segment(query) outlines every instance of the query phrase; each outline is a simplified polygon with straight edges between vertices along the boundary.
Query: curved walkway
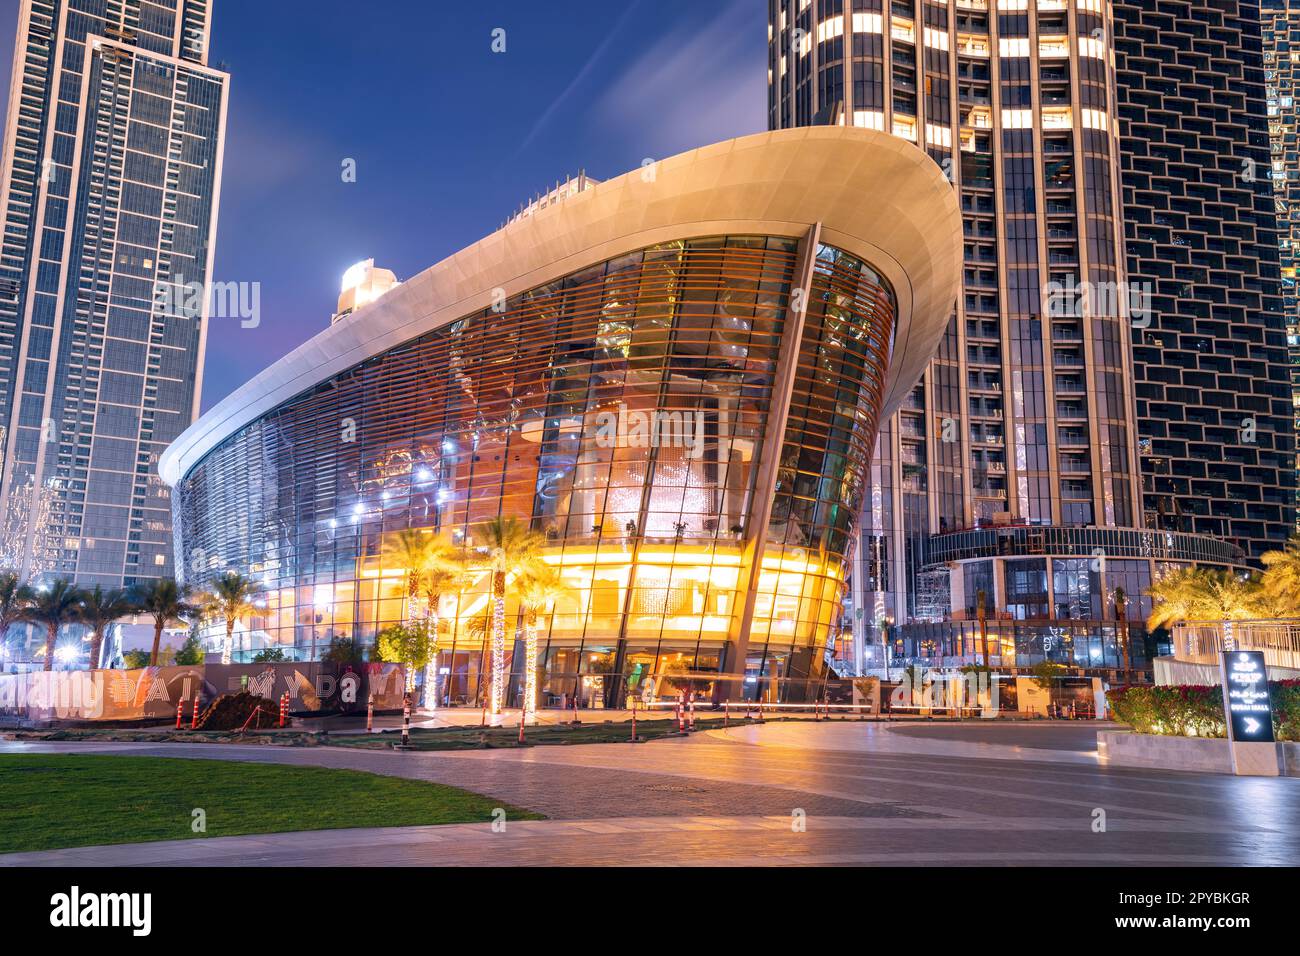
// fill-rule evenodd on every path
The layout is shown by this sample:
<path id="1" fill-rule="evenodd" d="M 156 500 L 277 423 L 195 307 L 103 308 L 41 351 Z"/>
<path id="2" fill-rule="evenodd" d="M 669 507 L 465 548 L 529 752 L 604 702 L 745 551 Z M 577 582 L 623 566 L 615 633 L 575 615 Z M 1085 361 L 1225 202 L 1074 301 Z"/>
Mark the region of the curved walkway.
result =
<path id="1" fill-rule="evenodd" d="M 443 753 L 211 745 L 55 744 L 0 743 L 2 751 L 129 753 L 343 767 L 453 784 L 545 813 L 551 820 L 510 823 L 501 834 L 488 825 L 312 832 L 190 840 L 0 856 L 1 865 L 358 864 L 891 864 L 939 865 L 984 864 L 1119 865 L 1287 864 L 1300 857 L 1300 780 L 1200 775 L 1101 767 L 1067 725 L 1045 725 L 903 727 L 846 722 L 769 724 L 640 745 L 596 745 Z"/>

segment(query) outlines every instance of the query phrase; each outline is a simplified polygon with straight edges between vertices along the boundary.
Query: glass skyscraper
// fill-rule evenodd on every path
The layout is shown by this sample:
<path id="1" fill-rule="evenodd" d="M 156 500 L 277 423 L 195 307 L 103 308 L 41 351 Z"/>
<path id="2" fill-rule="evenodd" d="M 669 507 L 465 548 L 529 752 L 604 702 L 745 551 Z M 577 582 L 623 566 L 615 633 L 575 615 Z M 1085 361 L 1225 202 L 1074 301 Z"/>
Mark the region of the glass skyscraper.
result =
<path id="1" fill-rule="evenodd" d="M 1006 630 L 992 662 L 1028 664 L 1045 657 L 1082 666 L 1116 666 L 1115 590 L 1122 587 L 1135 630 L 1149 610 L 1143 592 L 1165 567 L 1190 563 L 1240 565 L 1292 519 L 1281 474 L 1260 465 L 1292 447 L 1288 419 L 1278 426 L 1271 397 L 1280 371 L 1271 344 L 1267 264 L 1243 271 L 1231 253 L 1222 265 L 1244 276 L 1200 303 L 1205 311 L 1224 307 L 1243 331 L 1239 357 L 1213 343 L 1215 369 L 1143 367 L 1144 381 L 1194 386 L 1184 399 L 1202 406 L 1197 417 L 1227 431 L 1244 427 L 1238 411 L 1254 409 L 1250 447 L 1232 450 L 1212 482 L 1202 443 L 1243 444 L 1210 429 L 1181 447 L 1180 473 L 1188 494 L 1178 507 L 1220 513 L 1222 521 L 1157 522 L 1158 502 L 1144 493 L 1142 466 L 1167 408 L 1134 386 L 1134 350 L 1144 329 L 1160 329 L 1170 303 L 1159 267 L 1131 276 L 1125 250 L 1125 136 L 1147 133 L 1125 125 L 1125 109 L 1160 91 L 1140 85 L 1160 72 L 1133 70 L 1137 89 L 1117 90 L 1115 35 L 1119 4 L 1095 0 L 769 0 L 769 127 L 846 124 L 883 130 L 912 143 L 942 168 L 960 197 L 965 235 L 963 294 L 928 372 L 883 431 L 876 448 L 859 539 L 851 610 L 859 657 L 841 666 L 876 667 L 887 640 L 896 656 L 963 661 L 975 654 L 970 625 L 980 610 Z M 1224 247 L 1255 226 L 1255 194 L 1226 190 L 1214 199 L 1235 204 Z M 1247 109 L 1221 91 L 1209 91 L 1207 110 L 1243 117 Z M 1180 171 L 1196 203 L 1220 171 Z M 1190 134 L 1153 110 L 1151 122 L 1173 126 L 1175 143 Z M 1217 388 L 1236 388 L 1244 397 L 1224 400 Z M 1190 437 L 1195 423 L 1179 423 L 1173 429 Z M 1259 486 L 1243 499 L 1240 484 Z"/>
<path id="2" fill-rule="evenodd" d="M 158 454 L 196 417 L 209 298 L 198 293 L 210 279 L 219 189 L 228 76 L 207 66 L 211 2 L 202 0 L 21 0 L 0 180 L 3 228 L 0 252 L 0 567 L 15 568 L 30 578 L 73 575 L 79 583 L 112 585 L 172 574 L 170 494 L 157 475 Z"/>

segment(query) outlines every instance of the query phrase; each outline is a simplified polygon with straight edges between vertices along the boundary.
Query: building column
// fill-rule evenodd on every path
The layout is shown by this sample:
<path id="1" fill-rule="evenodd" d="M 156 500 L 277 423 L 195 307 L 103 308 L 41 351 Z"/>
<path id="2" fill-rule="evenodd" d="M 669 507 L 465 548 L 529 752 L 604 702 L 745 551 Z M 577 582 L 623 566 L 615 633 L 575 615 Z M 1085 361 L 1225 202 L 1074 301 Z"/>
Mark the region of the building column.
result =
<path id="1" fill-rule="evenodd" d="M 721 666 L 723 676 L 717 683 L 716 699 L 741 699 L 744 695 L 744 678 L 755 605 L 792 395 L 809 304 L 821 224 L 816 222 L 800 240 L 769 402 L 769 410 L 754 485 L 748 537 L 744 545 L 738 579 L 739 593 L 733 610 L 728 638 Z"/>

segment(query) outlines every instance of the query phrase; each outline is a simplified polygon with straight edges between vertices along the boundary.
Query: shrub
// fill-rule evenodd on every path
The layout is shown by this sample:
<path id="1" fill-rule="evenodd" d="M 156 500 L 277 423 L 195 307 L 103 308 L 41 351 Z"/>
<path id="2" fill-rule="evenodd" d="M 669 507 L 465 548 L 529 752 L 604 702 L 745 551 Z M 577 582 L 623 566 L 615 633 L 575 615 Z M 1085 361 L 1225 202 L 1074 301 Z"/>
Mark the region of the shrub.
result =
<path id="1" fill-rule="evenodd" d="M 195 635 L 189 635 L 175 655 L 175 664 L 180 665 L 192 666 L 204 664 L 206 654 L 201 642 Z"/>
<path id="2" fill-rule="evenodd" d="M 125 650 L 122 655 L 124 667 L 126 669 L 138 669 L 150 666 L 151 652 L 143 650 Z"/>
<path id="3" fill-rule="evenodd" d="M 346 638 L 332 638 L 328 648 L 321 656 L 322 661 L 340 664 L 349 664 L 358 665 L 364 662 L 364 654 L 362 649 L 353 639 Z"/>
<path id="4" fill-rule="evenodd" d="M 1131 726 L 1135 732 L 1149 734 L 1224 738 L 1226 734 L 1221 686 L 1172 685 L 1164 686 L 1135 685 L 1111 689 L 1107 695 L 1111 710 L 1118 720 Z M 1300 740 L 1300 680 L 1269 681 L 1275 737 L 1282 740 Z"/>
<path id="5" fill-rule="evenodd" d="M 1030 674 L 1035 684 L 1044 691 L 1051 692 L 1054 688 L 1056 679 L 1068 673 L 1068 667 L 1062 664 L 1044 659 L 1034 664 L 1030 669 Z"/>
<path id="6" fill-rule="evenodd" d="M 252 663 L 267 663 L 284 662 L 286 658 L 282 649 L 277 647 L 264 649 L 256 653 L 252 659 Z"/>

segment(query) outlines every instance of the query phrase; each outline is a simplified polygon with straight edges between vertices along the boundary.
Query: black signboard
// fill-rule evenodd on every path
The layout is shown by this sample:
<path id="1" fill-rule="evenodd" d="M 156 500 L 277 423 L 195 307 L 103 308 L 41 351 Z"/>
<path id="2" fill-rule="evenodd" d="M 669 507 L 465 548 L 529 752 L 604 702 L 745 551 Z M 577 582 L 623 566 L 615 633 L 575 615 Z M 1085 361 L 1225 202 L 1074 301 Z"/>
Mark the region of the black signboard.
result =
<path id="1" fill-rule="evenodd" d="M 1263 653 L 1259 651 L 1226 651 L 1222 657 L 1223 690 L 1230 740 L 1240 743 L 1254 742 L 1273 743 L 1274 739 L 1266 666 Z"/>

